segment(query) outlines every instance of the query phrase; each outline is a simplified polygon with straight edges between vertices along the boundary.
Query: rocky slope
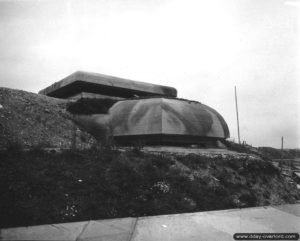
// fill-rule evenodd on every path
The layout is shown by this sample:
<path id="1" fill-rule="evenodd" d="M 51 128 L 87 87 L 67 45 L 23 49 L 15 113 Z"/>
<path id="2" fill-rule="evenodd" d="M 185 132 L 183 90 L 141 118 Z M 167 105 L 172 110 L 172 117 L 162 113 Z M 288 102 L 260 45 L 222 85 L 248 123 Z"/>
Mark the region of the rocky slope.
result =
<path id="1" fill-rule="evenodd" d="M 21 145 L 25 148 L 29 148 L 39 146 L 45 148 L 56 148 L 63 149 L 73 147 L 75 146 L 80 149 L 90 147 L 96 140 L 84 131 L 78 128 L 71 119 L 71 115 L 66 110 L 67 101 L 36 94 L 24 91 L 5 88 L 0 88 L 0 149 L 4 149 L 10 146 Z"/>

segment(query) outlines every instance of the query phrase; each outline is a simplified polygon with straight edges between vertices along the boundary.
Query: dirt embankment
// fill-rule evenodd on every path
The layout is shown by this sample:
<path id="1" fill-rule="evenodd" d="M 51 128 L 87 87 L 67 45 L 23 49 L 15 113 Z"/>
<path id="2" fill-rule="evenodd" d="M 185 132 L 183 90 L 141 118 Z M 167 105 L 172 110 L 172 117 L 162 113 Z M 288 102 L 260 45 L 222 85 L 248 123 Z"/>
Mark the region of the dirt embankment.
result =
<path id="1" fill-rule="evenodd" d="M 300 149 L 283 149 L 283 150 L 270 147 L 259 147 L 258 150 L 262 155 L 270 159 L 295 159 L 300 157 Z"/>
<path id="2" fill-rule="evenodd" d="M 246 155 L 238 159 L 234 156 L 220 156 L 211 157 L 192 154 L 184 156 L 171 154 L 147 154 L 137 150 L 120 152 L 107 149 L 94 149 L 87 150 L 65 151 L 54 153 L 36 149 L 29 151 L 0 151 L 3 158 L 0 163 L 0 227 L 21 226 L 111 218 L 132 217 L 204 211 L 290 203 L 294 203 L 300 198 L 296 186 L 289 182 L 283 173 L 268 161 Z"/>
<path id="3" fill-rule="evenodd" d="M 25 148 L 30 148 L 38 146 L 45 148 L 52 148 L 67 149 L 75 146 L 80 149 L 89 147 L 96 141 L 93 137 L 81 129 L 72 121 L 71 116 L 66 110 L 67 101 L 36 94 L 24 91 L 5 88 L 0 88 L 0 149 L 6 148 L 12 145 L 21 145 Z"/>

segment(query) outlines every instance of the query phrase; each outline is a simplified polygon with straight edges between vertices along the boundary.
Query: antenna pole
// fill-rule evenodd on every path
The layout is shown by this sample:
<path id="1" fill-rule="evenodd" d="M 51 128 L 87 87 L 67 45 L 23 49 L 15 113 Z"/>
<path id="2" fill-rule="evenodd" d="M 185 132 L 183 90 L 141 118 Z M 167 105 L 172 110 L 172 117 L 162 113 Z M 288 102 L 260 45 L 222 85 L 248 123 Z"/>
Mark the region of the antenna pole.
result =
<path id="1" fill-rule="evenodd" d="M 284 140 L 282 135 L 281 140 L 281 159 L 283 159 L 283 144 Z"/>
<path id="2" fill-rule="evenodd" d="M 238 143 L 240 144 L 241 143 L 240 140 L 240 136 L 239 123 L 238 108 L 237 100 L 237 96 L 236 85 L 235 88 L 235 97 L 236 111 L 237 121 L 238 135 Z"/>

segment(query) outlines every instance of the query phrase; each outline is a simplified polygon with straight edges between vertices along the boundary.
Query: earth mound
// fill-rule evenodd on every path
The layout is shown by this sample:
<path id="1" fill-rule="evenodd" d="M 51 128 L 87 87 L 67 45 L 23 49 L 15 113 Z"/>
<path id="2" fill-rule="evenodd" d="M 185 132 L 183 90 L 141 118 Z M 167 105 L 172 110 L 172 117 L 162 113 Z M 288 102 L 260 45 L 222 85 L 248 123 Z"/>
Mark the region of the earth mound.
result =
<path id="1" fill-rule="evenodd" d="M 96 142 L 94 138 L 79 127 L 72 121 L 72 117 L 70 113 L 66 111 L 68 101 L 49 97 L 24 91 L 6 88 L 0 88 L 0 149 L 5 149 L 11 146 L 21 145 L 24 148 L 29 148 L 36 147 L 66 149 L 74 147 L 81 149 L 87 148 Z"/>

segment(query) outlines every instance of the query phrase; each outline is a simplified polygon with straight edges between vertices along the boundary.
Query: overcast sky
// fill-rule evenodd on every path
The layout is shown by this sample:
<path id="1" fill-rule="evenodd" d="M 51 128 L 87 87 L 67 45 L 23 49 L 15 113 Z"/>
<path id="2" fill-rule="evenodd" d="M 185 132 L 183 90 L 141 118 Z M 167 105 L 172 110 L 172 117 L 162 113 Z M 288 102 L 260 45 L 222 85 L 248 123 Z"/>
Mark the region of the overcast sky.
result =
<path id="1" fill-rule="evenodd" d="M 73 0 L 0 0 L 0 86 L 36 92 L 78 70 L 95 72 L 147 82 L 173 86 L 177 89 L 180 97 L 199 101 L 216 109 L 227 121 L 232 137 L 237 141 L 237 133 L 234 96 L 234 86 L 237 86 L 239 104 L 241 139 L 255 146 L 267 146 L 280 147 L 281 135 L 285 137 L 285 147 L 293 148 L 300 147 L 300 126 L 299 117 L 300 103 L 299 62 L 300 24 L 299 20 L 300 0 Z"/>

